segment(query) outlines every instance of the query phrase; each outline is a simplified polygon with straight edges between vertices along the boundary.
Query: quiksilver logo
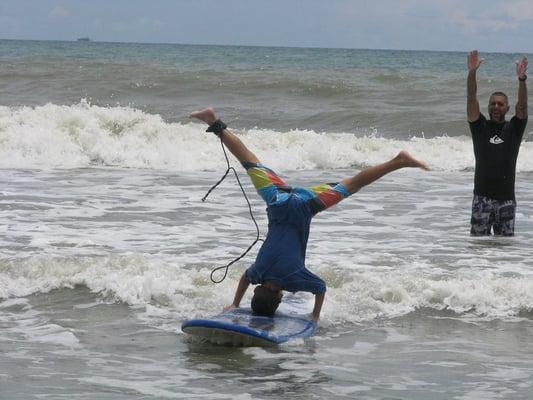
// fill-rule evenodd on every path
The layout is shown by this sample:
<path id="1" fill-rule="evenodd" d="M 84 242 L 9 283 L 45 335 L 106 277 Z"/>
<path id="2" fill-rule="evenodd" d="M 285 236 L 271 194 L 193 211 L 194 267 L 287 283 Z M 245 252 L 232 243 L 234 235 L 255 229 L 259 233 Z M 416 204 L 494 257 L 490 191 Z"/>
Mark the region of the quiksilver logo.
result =
<path id="1" fill-rule="evenodd" d="M 500 144 L 505 142 L 497 135 L 494 135 L 494 136 L 489 139 L 491 140 L 489 140 L 491 144 Z"/>

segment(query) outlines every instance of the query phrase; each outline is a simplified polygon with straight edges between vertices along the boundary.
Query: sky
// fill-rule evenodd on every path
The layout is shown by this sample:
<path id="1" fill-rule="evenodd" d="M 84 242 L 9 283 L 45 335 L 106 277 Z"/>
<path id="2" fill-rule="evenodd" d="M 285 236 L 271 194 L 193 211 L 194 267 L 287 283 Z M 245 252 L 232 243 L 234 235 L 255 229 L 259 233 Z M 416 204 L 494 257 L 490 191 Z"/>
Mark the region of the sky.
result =
<path id="1" fill-rule="evenodd" d="M 464 51 L 476 48 L 481 51 L 533 53 L 533 0 L 284 0 L 40 0 L 0 0 L 0 39 L 61 40 L 75 40 L 80 37 L 88 37 L 96 41 L 128 42 L 313 47 Z"/>

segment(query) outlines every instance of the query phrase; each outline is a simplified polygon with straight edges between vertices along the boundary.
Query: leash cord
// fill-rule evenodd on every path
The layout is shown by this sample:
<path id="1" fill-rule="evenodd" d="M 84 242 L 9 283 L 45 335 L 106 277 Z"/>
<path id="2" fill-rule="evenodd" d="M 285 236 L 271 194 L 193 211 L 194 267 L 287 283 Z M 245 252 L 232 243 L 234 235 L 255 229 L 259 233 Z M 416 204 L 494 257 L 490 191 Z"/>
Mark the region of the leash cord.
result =
<path id="1" fill-rule="evenodd" d="M 251 204 L 248 198 L 235 168 L 231 165 L 221 137 L 220 142 L 227 166 L 226 170 L 222 177 L 209 189 L 201 201 L 204 202 L 214 189 L 222 183 L 230 171 L 232 170 L 247 204 L 250 216 L 256 228 L 256 237 L 252 244 L 240 255 L 224 266 L 216 267 L 211 271 L 210 278 L 213 283 L 221 283 L 226 278 L 230 266 L 244 257 L 255 245 L 260 240 L 260 232 L 258 224 L 253 214 Z M 224 274 L 220 280 L 214 280 L 214 274 L 220 270 L 224 270 Z"/>

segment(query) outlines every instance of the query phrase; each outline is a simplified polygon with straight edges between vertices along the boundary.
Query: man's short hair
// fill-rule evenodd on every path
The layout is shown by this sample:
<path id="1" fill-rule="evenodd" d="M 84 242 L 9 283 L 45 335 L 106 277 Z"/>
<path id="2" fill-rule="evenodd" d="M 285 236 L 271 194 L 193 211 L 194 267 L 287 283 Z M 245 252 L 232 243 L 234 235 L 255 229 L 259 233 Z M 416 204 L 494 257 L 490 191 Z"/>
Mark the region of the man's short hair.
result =
<path id="1" fill-rule="evenodd" d="M 489 98 L 489 103 L 490 101 L 490 99 L 494 96 L 500 96 L 504 97 L 507 104 L 509 103 L 508 98 L 508 97 L 505 93 L 500 91 L 495 91 L 497 92 L 493 92 Z"/>
<path id="2" fill-rule="evenodd" d="M 276 291 L 260 285 L 254 289 L 254 294 L 251 303 L 251 307 L 254 314 L 262 316 L 272 317 L 275 313 L 281 301 L 282 296 L 281 291 Z"/>

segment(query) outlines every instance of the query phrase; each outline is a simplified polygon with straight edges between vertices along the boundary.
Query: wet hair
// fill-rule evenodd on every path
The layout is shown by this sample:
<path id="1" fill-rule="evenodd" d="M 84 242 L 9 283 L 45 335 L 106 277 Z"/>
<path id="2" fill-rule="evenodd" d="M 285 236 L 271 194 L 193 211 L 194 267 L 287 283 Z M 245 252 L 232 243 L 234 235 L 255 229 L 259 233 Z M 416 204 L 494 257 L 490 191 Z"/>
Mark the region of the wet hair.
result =
<path id="1" fill-rule="evenodd" d="M 264 286 L 260 285 L 255 288 L 253 297 L 251 303 L 251 307 L 254 314 L 262 316 L 266 316 L 270 317 L 274 315 L 281 301 L 282 296 L 280 291 L 272 290 Z"/>
<path id="2" fill-rule="evenodd" d="M 489 103 L 490 103 L 490 99 L 494 96 L 500 96 L 504 97 L 507 104 L 509 103 L 508 98 L 508 97 L 505 93 L 500 91 L 497 91 L 492 93 L 489 99 Z"/>

